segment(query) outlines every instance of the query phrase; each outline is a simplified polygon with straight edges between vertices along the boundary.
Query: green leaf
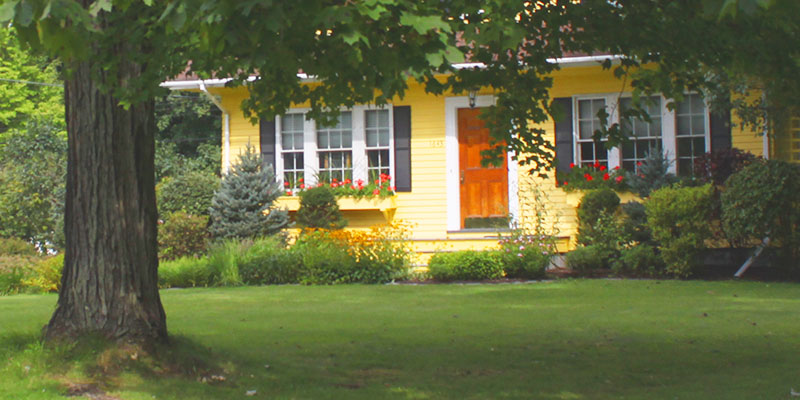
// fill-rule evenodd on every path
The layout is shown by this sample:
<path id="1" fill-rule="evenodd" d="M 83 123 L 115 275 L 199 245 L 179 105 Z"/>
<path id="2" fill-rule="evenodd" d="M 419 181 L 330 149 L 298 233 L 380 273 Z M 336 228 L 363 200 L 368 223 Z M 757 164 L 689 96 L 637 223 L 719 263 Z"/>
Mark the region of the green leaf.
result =
<path id="1" fill-rule="evenodd" d="M 405 13 L 400 18 L 401 24 L 412 28 L 421 34 L 434 30 L 450 31 L 449 25 L 438 16 L 421 16 Z"/>
<path id="2" fill-rule="evenodd" d="M 0 22 L 5 22 L 9 21 L 13 19 L 15 14 L 15 8 L 18 2 L 17 0 L 12 0 L 3 3 L 0 7 Z"/>
<path id="3" fill-rule="evenodd" d="M 111 0 L 97 0 L 89 6 L 89 12 L 92 17 L 96 17 L 100 11 L 104 11 L 109 12 L 112 10 L 112 4 Z"/>
<path id="4" fill-rule="evenodd" d="M 365 36 L 358 32 L 352 32 L 343 36 L 343 38 L 344 42 L 351 46 L 355 43 L 359 41 L 363 41 L 363 42 L 368 44 L 367 38 Z"/>
<path id="5" fill-rule="evenodd" d="M 16 22 L 21 26 L 26 27 L 30 26 L 30 25 L 33 20 L 33 11 L 34 13 L 33 5 L 29 1 L 23 0 L 19 5 L 16 16 Z"/>
<path id="6" fill-rule="evenodd" d="M 52 6 L 52 0 L 50 1 L 48 1 L 40 17 L 39 16 L 39 20 L 44 20 L 48 18 L 49 17 Z"/>

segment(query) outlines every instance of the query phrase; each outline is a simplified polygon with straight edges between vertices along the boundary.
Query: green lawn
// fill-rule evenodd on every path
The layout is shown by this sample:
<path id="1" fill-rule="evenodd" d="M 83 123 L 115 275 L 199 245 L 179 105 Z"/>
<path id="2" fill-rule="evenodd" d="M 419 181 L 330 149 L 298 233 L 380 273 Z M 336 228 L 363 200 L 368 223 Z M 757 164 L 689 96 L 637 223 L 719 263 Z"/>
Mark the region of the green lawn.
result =
<path id="1" fill-rule="evenodd" d="M 109 394 L 122 399 L 385 399 L 789 399 L 792 386 L 800 392 L 800 285 L 776 283 L 619 280 L 565 280 L 530 284 L 388 286 L 293 286 L 168 290 L 162 292 L 170 332 L 185 351 L 195 349 L 222 370 L 226 382 L 214 384 L 198 382 L 198 374 L 177 374 L 130 370 L 107 375 L 87 372 L 85 362 L 58 360 L 64 350 L 43 350 L 34 338 L 51 313 L 56 296 L 22 296 L 0 297 L 0 393 L 5 398 L 56 398 L 68 383 L 102 379 Z M 256 396 L 246 397 L 247 390 L 256 390 Z"/>

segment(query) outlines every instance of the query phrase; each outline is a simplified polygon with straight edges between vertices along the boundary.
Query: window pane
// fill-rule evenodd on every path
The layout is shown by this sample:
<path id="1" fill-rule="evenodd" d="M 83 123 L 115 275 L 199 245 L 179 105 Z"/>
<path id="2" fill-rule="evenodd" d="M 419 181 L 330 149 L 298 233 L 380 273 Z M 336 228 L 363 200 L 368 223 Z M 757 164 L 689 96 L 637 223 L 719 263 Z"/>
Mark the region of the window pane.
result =
<path id="1" fill-rule="evenodd" d="M 691 135 L 691 124 L 690 117 L 686 117 L 678 116 L 676 119 L 676 136 L 686 136 Z"/>
<path id="2" fill-rule="evenodd" d="M 579 127 L 579 135 L 581 139 L 591 139 L 593 134 L 593 125 L 591 121 L 581 121 Z"/>
<path id="3" fill-rule="evenodd" d="M 692 118 L 692 135 L 705 135 L 705 115 L 693 115 Z"/>
<path id="4" fill-rule="evenodd" d="M 377 132 L 373 130 L 368 130 L 366 133 L 366 146 L 369 147 L 376 147 L 378 144 L 378 132 Z"/>
<path id="5" fill-rule="evenodd" d="M 694 138 L 693 141 L 693 153 L 691 153 L 695 156 L 702 156 L 705 152 L 705 139 L 702 137 L 698 138 Z"/>
<path id="6" fill-rule="evenodd" d="M 389 141 L 390 136 L 389 131 L 388 129 L 381 129 L 378 134 L 379 136 L 379 145 L 382 146 L 387 146 L 387 148 L 390 144 L 390 139 Z"/>
<path id="7" fill-rule="evenodd" d="M 635 154 L 635 146 L 636 142 L 632 141 L 628 141 L 623 144 L 623 146 L 622 151 L 624 160 L 625 159 L 633 159 Z"/>
<path id="8" fill-rule="evenodd" d="M 304 142 L 303 133 L 301 132 L 299 133 L 295 133 L 294 137 L 294 141 L 293 146 L 294 144 L 294 149 L 300 150 L 303 149 L 303 140 Z"/>
<path id="9" fill-rule="evenodd" d="M 591 100 L 579 100 L 578 104 L 579 112 L 579 118 L 583 120 L 589 120 L 595 118 L 592 109 Z"/>
<path id="10" fill-rule="evenodd" d="M 341 147 L 344 148 L 351 148 L 352 146 L 352 132 L 349 130 L 341 132 Z"/>
<path id="11" fill-rule="evenodd" d="M 284 170 L 289 170 L 294 169 L 294 160 L 291 153 L 287 154 L 284 154 Z"/>
<path id="12" fill-rule="evenodd" d="M 689 96 L 691 101 L 691 110 L 692 114 L 703 114 L 705 111 L 705 106 L 703 101 L 699 94 L 693 94 Z"/>
<path id="13" fill-rule="evenodd" d="M 692 156 L 691 139 L 686 138 L 678 138 L 677 141 L 677 147 L 678 157 L 683 157 Z"/>
<path id="14" fill-rule="evenodd" d="M 281 145 L 283 149 L 293 149 L 293 135 L 289 134 L 282 134 L 281 136 L 282 140 Z"/>
<path id="15" fill-rule="evenodd" d="M 341 148 L 342 146 L 341 138 L 342 133 L 340 132 L 333 132 L 333 131 L 329 133 L 329 148 Z"/>
<path id="16" fill-rule="evenodd" d="M 317 143 L 319 148 L 321 148 L 325 149 L 329 148 L 328 140 L 328 136 L 327 132 L 318 132 L 317 137 Z"/>
<path id="17" fill-rule="evenodd" d="M 692 96 L 688 95 L 684 97 L 683 101 L 679 102 L 678 101 L 676 112 L 679 114 L 690 114 L 691 112 L 691 97 Z"/>

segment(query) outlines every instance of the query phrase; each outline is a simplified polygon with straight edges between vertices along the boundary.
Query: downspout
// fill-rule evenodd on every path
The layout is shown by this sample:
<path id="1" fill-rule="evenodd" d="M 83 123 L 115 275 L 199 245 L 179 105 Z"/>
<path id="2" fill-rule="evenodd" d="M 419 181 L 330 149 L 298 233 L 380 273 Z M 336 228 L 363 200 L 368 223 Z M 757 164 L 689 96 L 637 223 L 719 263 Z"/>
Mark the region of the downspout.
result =
<path id="1" fill-rule="evenodd" d="M 199 86 L 200 89 L 206 96 L 223 114 L 223 132 L 222 155 L 221 163 L 222 175 L 226 175 L 230 168 L 230 114 L 222 105 L 217 98 L 210 93 L 203 81 L 200 81 Z"/>

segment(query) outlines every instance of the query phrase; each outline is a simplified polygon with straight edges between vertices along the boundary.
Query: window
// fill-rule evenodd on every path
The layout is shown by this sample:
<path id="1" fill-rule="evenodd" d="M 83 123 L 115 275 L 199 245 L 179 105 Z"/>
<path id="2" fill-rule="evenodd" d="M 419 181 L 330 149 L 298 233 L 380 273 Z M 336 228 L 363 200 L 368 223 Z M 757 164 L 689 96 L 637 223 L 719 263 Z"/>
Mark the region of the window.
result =
<path id="1" fill-rule="evenodd" d="M 304 109 L 295 109 L 277 119 L 277 131 L 281 133 L 276 139 L 276 152 L 280 155 L 276 167 L 276 174 L 288 183 L 288 188 L 297 189 L 301 183 L 313 185 L 319 182 L 372 181 L 379 178 L 381 174 L 392 175 L 394 170 L 394 133 L 392 107 L 381 109 L 365 106 L 357 106 L 350 110 L 342 111 L 337 123 L 331 126 L 325 126 L 305 119 Z"/>
<path id="2" fill-rule="evenodd" d="M 390 175 L 390 131 L 389 114 L 388 110 L 369 110 L 365 112 L 366 152 L 368 163 L 368 180 L 371 182 L 377 179 L 383 174 Z"/>
<path id="3" fill-rule="evenodd" d="M 636 171 L 639 163 L 652 151 L 659 151 L 673 161 L 671 168 L 672 172 L 686 177 L 693 173 L 694 160 L 710 150 L 710 134 L 708 109 L 700 94 L 688 94 L 677 104 L 674 112 L 665 107 L 668 101 L 661 96 L 652 96 L 643 100 L 643 107 L 650 118 L 650 122 L 638 120 L 621 122 L 621 129 L 631 139 L 618 148 L 606 150 L 603 142 L 592 140 L 592 134 L 601 127 L 597 112 L 603 109 L 608 110 L 608 124 L 620 122 L 616 104 L 623 110 L 633 107 L 633 98 L 612 94 L 577 96 L 573 98 L 574 105 L 573 136 L 575 164 L 584 165 L 599 163 L 610 168 L 620 167 L 632 171 Z M 793 131 L 797 138 L 797 154 L 800 159 L 800 119 L 796 123 L 797 129 Z"/>
<path id="4" fill-rule="evenodd" d="M 621 127 L 623 132 L 627 133 L 630 140 L 622 145 L 622 168 L 634 172 L 638 171 L 638 166 L 640 162 L 644 160 L 650 152 L 662 152 L 662 132 L 661 109 L 661 97 L 654 96 L 647 99 L 641 104 L 646 111 L 651 121 L 649 123 L 643 120 L 623 121 Z M 629 109 L 633 106 L 633 99 L 629 98 L 620 98 L 620 106 L 623 111 Z"/>
<path id="5" fill-rule="evenodd" d="M 303 182 L 304 172 L 304 118 L 303 114 L 287 114 L 282 120 L 280 136 L 281 146 L 281 157 L 283 161 L 283 181 L 289 184 L 287 187 L 295 189 Z"/>
<path id="6" fill-rule="evenodd" d="M 790 132 L 791 150 L 790 161 L 795 162 L 800 162 L 800 116 L 795 115 L 790 118 Z"/>
<path id="7" fill-rule="evenodd" d="M 599 163 L 608 166 L 608 151 L 605 147 L 603 141 L 597 141 L 592 138 L 595 131 L 601 128 L 601 124 L 597 114 L 598 111 L 605 108 L 606 104 L 605 99 L 600 98 L 598 99 L 581 99 L 577 101 L 578 115 L 578 130 L 577 145 L 579 165 L 585 165 Z"/>
<path id="8" fill-rule="evenodd" d="M 318 175 L 319 182 L 343 182 L 345 179 L 352 180 L 353 176 L 352 153 L 352 112 L 342 112 L 336 125 L 328 127 L 317 126 L 317 146 L 319 150 L 318 157 L 319 162 Z"/>
<path id="9" fill-rule="evenodd" d="M 675 120 L 676 128 L 675 132 L 677 148 L 677 167 L 678 175 L 683 176 L 689 176 L 693 175 L 694 161 L 706 152 L 706 138 L 708 134 L 706 119 L 706 107 L 702 98 L 697 94 L 690 94 L 685 97 L 683 101 L 679 102 L 675 114 Z"/>

